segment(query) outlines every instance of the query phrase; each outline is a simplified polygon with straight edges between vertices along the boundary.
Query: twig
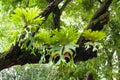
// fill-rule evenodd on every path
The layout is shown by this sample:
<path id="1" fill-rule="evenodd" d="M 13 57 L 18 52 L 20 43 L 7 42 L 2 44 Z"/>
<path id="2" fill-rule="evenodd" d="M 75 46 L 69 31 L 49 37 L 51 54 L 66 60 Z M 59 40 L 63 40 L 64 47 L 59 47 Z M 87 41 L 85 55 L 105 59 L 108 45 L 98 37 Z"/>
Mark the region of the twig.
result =
<path id="1" fill-rule="evenodd" d="M 71 0 L 66 0 L 62 7 L 61 7 L 60 11 L 62 14 L 62 12 L 65 8 L 67 5 Z"/>

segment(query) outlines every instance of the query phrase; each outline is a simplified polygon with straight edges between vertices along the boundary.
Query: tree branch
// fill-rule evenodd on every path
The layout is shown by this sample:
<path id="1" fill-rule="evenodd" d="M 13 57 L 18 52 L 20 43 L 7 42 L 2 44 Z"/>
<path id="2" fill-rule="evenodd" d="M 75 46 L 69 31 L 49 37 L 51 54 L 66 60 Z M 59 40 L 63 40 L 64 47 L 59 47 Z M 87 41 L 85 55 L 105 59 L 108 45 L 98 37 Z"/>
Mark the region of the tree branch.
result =
<path id="1" fill-rule="evenodd" d="M 7 52 L 5 52 L 5 54 L 1 56 L 0 57 L 0 70 L 11 67 L 11 66 L 16 65 L 23 65 L 27 63 L 38 63 L 41 57 L 41 54 L 36 52 L 36 55 L 33 54 L 29 51 L 24 50 L 26 49 L 22 49 L 17 45 L 12 45 L 9 51 Z"/>
<path id="2" fill-rule="evenodd" d="M 58 29 L 59 31 L 60 27 L 60 17 L 61 15 L 60 10 L 58 6 L 57 5 L 53 11 L 53 29 Z"/>
<path id="3" fill-rule="evenodd" d="M 92 18 L 92 20 L 95 20 L 96 19 L 103 14 L 107 12 L 105 11 L 108 11 L 108 9 L 113 0 L 105 0 L 105 2 L 103 2 L 99 9 L 98 9 Z"/>
<path id="4" fill-rule="evenodd" d="M 46 20 L 49 15 L 60 2 L 64 0 L 55 0 L 49 4 L 43 11 L 44 12 L 41 12 L 37 17 L 36 15 L 35 19 L 39 17 L 45 17 Z"/>
<path id="5" fill-rule="evenodd" d="M 29 0 L 26 0 L 26 7 L 30 6 L 29 5 Z"/>
<path id="6" fill-rule="evenodd" d="M 54 9 L 53 11 L 52 9 L 53 17 L 53 29 L 58 29 L 59 31 L 60 27 L 60 16 L 61 16 L 59 7 L 57 5 Z M 50 3 L 54 0 L 45 0 L 49 3 Z"/>
<path id="7" fill-rule="evenodd" d="M 108 9 L 113 0 L 105 0 L 98 10 L 96 11 L 92 18 L 87 27 L 87 29 L 98 30 L 99 30 L 103 29 L 103 25 L 104 27 L 105 23 L 106 25 L 109 20 L 109 14 Z M 92 46 L 87 50 L 85 49 L 84 44 L 84 43 L 89 41 L 85 40 L 86 39 L 82 36 L 80 36 L 80 37 L 77 42 L 77 43 L 79 46 L 80 47 L 76 48 L 76 56 L 74 57 L 74 61 L 77 62 L 81 61 L 85 61 L 94 57 L 97 57 L 97 51 L 92 52 L 94 51 L 92 51 L 93 47 Z"/>
<path id="8" fill-rule="evenodd" d="M 62 14 L 62 12 L 65 8 L 67 5 L 71 0 L 66 0 L 62 7 L 61 7 L 60 11 Z"/>

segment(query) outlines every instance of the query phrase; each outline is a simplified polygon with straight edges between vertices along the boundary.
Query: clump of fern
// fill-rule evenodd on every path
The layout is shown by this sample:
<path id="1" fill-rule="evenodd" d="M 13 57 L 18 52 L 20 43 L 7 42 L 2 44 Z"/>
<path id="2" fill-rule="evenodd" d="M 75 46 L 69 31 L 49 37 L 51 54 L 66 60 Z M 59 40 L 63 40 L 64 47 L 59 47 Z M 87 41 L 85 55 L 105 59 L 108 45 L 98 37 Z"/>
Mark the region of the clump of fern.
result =
<path id="1" fill-rule="evenodd" d="M 84 31 L 82 35 L 84 36 L 86 40 L 97 41 L 104 39 L 106 36 L 107 35 L 103 32 L 99 31 L 93 31 L 90 29 L 85 31 Z"/>

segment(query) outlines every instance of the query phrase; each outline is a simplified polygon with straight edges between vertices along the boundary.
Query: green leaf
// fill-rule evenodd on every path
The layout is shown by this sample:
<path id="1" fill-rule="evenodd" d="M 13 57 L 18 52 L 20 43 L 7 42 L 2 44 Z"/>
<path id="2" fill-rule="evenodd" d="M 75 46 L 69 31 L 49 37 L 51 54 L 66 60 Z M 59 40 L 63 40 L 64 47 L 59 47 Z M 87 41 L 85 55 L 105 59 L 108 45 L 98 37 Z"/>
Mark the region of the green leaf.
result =
<path id="1" fill-rule="evenodd" d="M 97 31 L 93 31 L 90 29 L 85 31 L 84 31 L 82 35 L 86 38 L 86 40 L 96 41 L 104 39 L 106 36 L 107 35 L 103 32 Z"/>
<path id="2" fill-rule="evenodd" d="M 35 35 L 35 39 L 38 43 L 43 44 L 50 44 L 51 40 L 50 42 L 50 35 L 49 31 L 44 30 L 46 29 L 41 29 L 40 32 Z"/>
<path id="3" fill-rule="evenodd" d="M 52 39 L 54 43 L 54 44 L 58 44 L 65 45 L 71 43 L 75 43 L 79 36 L 79 34 L 78 32 L 75 28 L 71 27 L 67 28 L 69 27 L 65 28 L 62 28 L 59 32 L 57 29 L 53 31 L 52 32 L 53 36 Z"/>
<path id="4" fill-rule="evenodd" d="M 38 16 L 41 11 L 39 8 L 35 7 L 31 8 L 25 8 L 27 9 L 21 8 L 17 8 L 14 10 L 14 14 L 11 15 L 12 20 L 16 23 L 21 23 L 19 24 L 26 25 L 24 24 L 29 25 L 37 25 L 41 24 L 44 19 L 45 18 L 40 17 L 36 18 L 34 17 Z"/>

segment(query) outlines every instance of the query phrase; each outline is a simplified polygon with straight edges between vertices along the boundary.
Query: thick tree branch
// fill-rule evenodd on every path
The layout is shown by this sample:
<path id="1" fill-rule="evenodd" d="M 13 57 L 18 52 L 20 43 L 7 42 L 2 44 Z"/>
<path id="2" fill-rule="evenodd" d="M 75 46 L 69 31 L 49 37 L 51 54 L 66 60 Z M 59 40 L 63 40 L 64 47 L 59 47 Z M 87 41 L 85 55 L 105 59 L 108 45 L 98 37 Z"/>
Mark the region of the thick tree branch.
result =
<path id="1" fill-rule="evenodd" d="M 53 16 L 53 29 L 56 29 L 56 27 L 59 31 L 60 27 L 60 17 L 63 11 L 67 5 L 71 0 L 66 0 L 62 7 L 59 9 L 59 7 L 57 6 L 52 10 Z M 50 3 L 54 0 L 45 0 L 49 3 Z"/>
<path id="2" fill-rule="evenodd" d="M 67 5 L 71 0 L 66 0 L 62 7 L 59 9 L 59 7 L 57 6 L 54 8 L 53 13 L 53 29 L 56 29 L 56 27 L 59 31 L 60 27 L 60 17 L 63 11 Z"/>
<path id="3" fill-rule="evenodd" d="M 58 29 L 59 31 L 60 27 L 60 17 L 61 15 L 59 7 L 58 6 L 54 8 L 56 9 L 53 10 L 53 29 Z"/>
<path id="4" fill-rule="evenodd" d="M 42 12 L 37 16 L 35 18 L 41 17 L 45 17 L 45 20 L 49 15 L 52 11 L 53 11 L 56 6 L 58 6 L 58 4 L 63 0 L 55 0 L 49 4 L 44 10 L 43 12 Z"/>
<path id="5" fill-rule="evenodd" d="M 60 16 L 61 16 L 59 7 L 57 5 L 52 11 L 53 15 L 52 13 L 53 17 L 53 29 L 58 29 L 59 31 L 60 27 Z M 50 3 L 54 0 L 47 0 L 48 3 Z"/>
<path id="6" fill-rule="evenodd" d="M 106 25 L 109 20 L 109 14 L 108 9 L 113 0 L 105 0 L 105 2 L 103 2 L 103 3 L 97 11 L 96 11 L 91 20 L 87 27 L 87 29 L 98 30 L 99 30 L 103 29 L 103 25 L 104 27 L 105 23 Z M 92 46 L 90 46 L 92 47 L 87 50 L 85 50 L 84 43 L 89 41 L 85 40 L 86 39 L 82 36 L 80 36 L 80 37 L 77 42 L 77 43 L 79 46 L 79 48 L 76 48 L 76 56 L 74 57 L 74 61 L 77 62 L 81 61 L 85 61 L 94 57 L 97 57 L 97 51 L 94 51 L 93 53 L 92 48 L 93 50 Z"/>
<path id="7" fill-rule="evenodd" d="M 113 0 L 105 0 L 105 2 L 103 2 L 103 3 L 100 7 L 96 12 L 92 18 L 92 20 L 96 19 L 103 14 L 107 12 L 105 11 L 108 11 L 108 9 Z"/>
<path id="8" fill-rule="evenodd" d="M 0 56 L 0 70 L 11 67 L 11 66 L 16 65 L 23 65 L 27 63 L 38 63 L 41 57 L 41 54 L 36 52 L 36 55 L 33 54 L 29 51 L 24 50 L 26 49 L 22 49 L 17 45 L 12 45 L 9 51 L 4 53 L 4 55 Z"/>

